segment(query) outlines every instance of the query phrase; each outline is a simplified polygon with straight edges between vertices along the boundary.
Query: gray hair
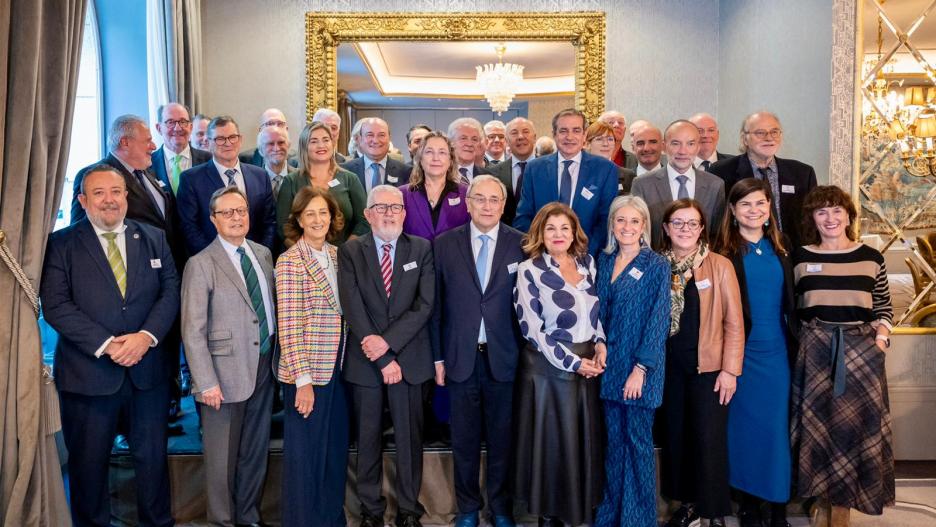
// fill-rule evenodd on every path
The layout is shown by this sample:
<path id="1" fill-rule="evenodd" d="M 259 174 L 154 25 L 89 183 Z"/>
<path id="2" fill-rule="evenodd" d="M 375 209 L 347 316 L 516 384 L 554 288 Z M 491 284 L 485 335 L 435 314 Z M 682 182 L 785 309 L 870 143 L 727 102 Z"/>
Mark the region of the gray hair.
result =
<path id="1" fill-rule="evenodd" d="M 401 202 L 403 201 L 403 195 L 399 188 L 391 185 L 382 184 L 372 188 L 367 197 L 366 205 L 367 209 L 374 205 L 376 193 L 387 193 L 392 194 L 400 198 Z"/>
<path id="2" fill-rule="evenodd" d="M 783 126 L 779 118 L 775 113 L 764 110 L 754 112 L 748 115 L 742 120 L 739 139 L 739 151 L 742 153 L 747 153 L 748 149 L 745 139 L 745 135 L 747 131 L 748 124 L 755 116 L 767 116 L 771 117 L 775 120 L 782 130 Z"/>
<path id="3" fill-rule="evenodd" d="M 110 126 L 108 133 L 107 145 L 109 152 L 114 152 L 119 148 L 121 140 L 128 137 L 134 137 L 137 131 L 137 127 L 141 125 L 144 129 L 148 127 L 147 123 L 141 118 L 135 115 L 130 114 L 126 114 L 117 117 Z"/>
<path id="4" fill-rule="evenodd" d="M 455 137 L 457 133 L 458 128 L 463 127 L 470 127 L 476 130 L 482 138 L 485 135 L 484 130 L 480 122 L 476 119 L 469 117 L 463 117 L 453 120 L 448 127 L 447 132 L 450 141 L 455 141 Z"/>
<path id="5" fill-rule="evenodd" d="M 249 202 L 246 195 L 236 186 L 232 185 L 230 186 L 226 186 L 216 190 L 210 197 L 209 205 L 209 209 L 213 214 L 216 209 L 216 202 L 222 197 L 229 194 L 235 194 L 243 198 L 249 209 Z"/>
<path id="6" fill-rule="evenodd" d="M 257 147 L 260 148 L 263 141 L 262 140 L 263 136 L 269 134 L 278 133 L 284 136 L 287 142 L 291 142 L 291 140 L 288 129 L 283 128 L 279 127 L 267 127 L 262 129 L 257 135 Z"/>
<path id="7" fill-rule="evenodd" d="M 160 105 L 157 109 L 157 120 L 161 123 L 163 119 L 163 115 L 165 111 L 168 107 L 173 105 L 181 107 L 185 111 L 187 116 L 192 116 L 191 112 L 187 106 L 181 103 L 175 102 L 170 102 L 164 105 Z"/>
<path id="8" fill-rule="evenodd" d="M 341 120 L 340 115 L 336 112 L 328 108 L 318 108 L 313 116 L 312 121 L 323 121 L 327 118 L 334 117 L 338 119 L 340 124 Z"/>
<path id="9" fill-rule="evenodd" d="M 551 154 L 556 151 L 556 146 L 555 142 L 551 137 L 547 136 L 542 136 L 537 139 L 535 146 L 535 156 L 538 157 Z"/>
<path id="10" fill-rule="evenodd" d="M 499 120 L 491 120 L 484 124 L 483 129 L 485 136 L 489 133 L 491 129 L 496 128 L 500 128 L 506 130 L 506 124 Z"/>
<path id="11" fill-rule="evenodd" d="M 360 119 L 356 124 L 353 131 L 352 136 L 358 138 L 362 135 L 363 127 L 366 125 L 379 124 L 383 124 L 387 129 L 389 135 L 390 131 L 390 128 L 388 123 L 384 120 L 380 118 L 376 117 L 368 117 Z"/>
<path id="12" fill-rule="evenodd" d="M 637 211 L 643 219 L 644 225 L 644 231 L 641 238 L 642 244 L 648 244 L 651 238 L 650 217 L 649 209 L 646 203 L 641 197 L 634 195 L 624 195 L 615 198 L 610 206 L 608 218 L 608 240 L 604 252 L 608 254 L 612 254 L 618 249 L 618 244 L 613 232 L 613 223 L 616 212 L 625 207 L 630 207 Z"/>
<path id="13" fill-rule="evenodd" d="M 502 197 L 506 199 L 507 195 L 507 192 L 505 184 L 497 178 L 491 175 L 483 174 L 474 177 L 470 183 L 466 194 L 470 197 L 472 195 L 475 188 L 478 184 L 491 181 L 496 182 L 502 191 Z"/>
<path id="14" fill-rule="evenodd" d="M 529 125 L 535 135 L 536 131 L 535 126 L 532 121 L 526 118 L 522 117 L 515 117 L 506 124 L 505 128 L 509 133 L 509 130 L 517 126 L 519 126 L 525 123 Z"/>

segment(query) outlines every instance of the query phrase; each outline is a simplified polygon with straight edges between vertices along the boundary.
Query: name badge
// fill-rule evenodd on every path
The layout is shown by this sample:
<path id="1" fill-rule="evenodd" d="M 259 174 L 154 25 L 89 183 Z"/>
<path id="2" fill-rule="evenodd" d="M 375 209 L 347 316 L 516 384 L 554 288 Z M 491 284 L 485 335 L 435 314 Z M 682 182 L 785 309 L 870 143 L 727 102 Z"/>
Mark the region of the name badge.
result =
<path id="1" fill-rule="evenodd" d="M 155 269 L 159 269 L 162 267 L 161 260 L 162 259 L 150 259 L 150 262 L 151 268 Z"/>
<path id="2" fill-rule="evenodd" d="M 395 176 L 393 176 L 387 175 L 386 178 L 387 182 L 392 183 L 397 183 L 399 180 L 399 178 Z"/>
<path id="3" fill-rule="evenodd" d="M 711 287 L 711 283 L 709 279 L 704 279 L 695 283 L 698 290 L 702 290 L 707 289 Z"/>
<path id="4" fill-rule="evenodd" d="M 807 264 L 806 268 L 806 272 L 810 273 L 821 272 L 822 270 L 822 264 Z"/>
<path id="5" fill-rule="evenodd" d="M 628 274 L 636 280 L 638 280 L 642 277 L 643 273 L 639 269 L 635 268 L 632 268 L 629 272 Z"/>
<path id="6" fill-rule="evenodd" d="M 513 274 L 517 272 L 518 268 L 518 262 L 515 262 L 508 264 L 507 268 L 509 274 Z"/>
<path id="7" fill-rule="evenodd" d="M 784 193 L 795 193 L 795 186 L 793 185 L 782 185 L 781 188 L 781 192 Z"/>
<path id="8" fill-rule="evenodd" d="M 592 193 L 588 188 L 583 187 L 581 192 L 581 196 L 587 200 L 590 200 L 594 195 L 593 191 Z"/>
<path id="9" fill-rule="evenodd" d="M 341 184 L 339 180 L 335 179 L 333 179 L 328 182 L 328 186 L 331 188 L 333 188 L 340 185 Z"/>
<path id="10" fill-rule="evenodd" d="M 620 182 L 618 185 L 618 191 L 623 191 L 623 186 Z"/>
<path id="11" fill-rule="evenodd" d="M 161 188 L 165 188 L 166 185 L 165 184 L 162 180 L 156 179 L 157 183 Z"/>
<path id="12" fill-rule="evenodd" d="M 448 203 L 450 206 L 454 206 L 459 205 L 461 202 L 460 196 L 455 198 L 450 198 L 448 199 Z"/>
<path id="13" fill-rule="evenodd" d="M 404 271 L 409 271 L 413 269 L 417 268 L 417 263 L 414 261 L 404 265 L 403 268 Z"/>

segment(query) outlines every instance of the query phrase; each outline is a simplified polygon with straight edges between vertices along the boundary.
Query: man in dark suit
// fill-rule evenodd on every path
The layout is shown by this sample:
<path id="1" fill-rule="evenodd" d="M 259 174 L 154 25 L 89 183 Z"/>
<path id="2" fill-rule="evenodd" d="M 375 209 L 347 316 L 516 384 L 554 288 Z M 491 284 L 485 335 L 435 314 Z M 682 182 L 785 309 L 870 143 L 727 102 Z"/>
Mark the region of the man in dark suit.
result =
<path id="1" fill-rule="evenodd" d="M 358 150 L 362 156 L 340 165 L 357 175 L 368 194 L 374 187 L 385 184 L 396 186 L 401 186 L 407 184 L 412 170 L 411 166 L 392 158 L 388 155 L 390 144 L 390 131 L 388 125 L 383 119 L 373 117 L 362 119 L 357 134 L 355 138 Z"/>
<path id="2" fill-rule="evenodd" d="M 710 168 L 715 162 L 732 157 L 732 156 L 716 151 L 720 135 L 718 125 L 714 118 L 710 114 L 704 113 L 697 113 L 688 119 L 697 127 L 700 135 L 699 151 L 694 162 L 694 166 L 710 173 Z"/>
<path id="3" fill-rule="evenodd" d="M 40 289 L 45 319 L 59 334 L 54 361 L 57 387 L 59 391 L 64 440 L 69 453 L 68 465 L 71 509 L 74 525 L 105 526 L 111 523 L 108 472 L 110 454 L 120 416 L 128 430 L 130 451 L 136 474 L 138 524 L 149 526 L 172 526 L 166 451 L 170 366 L 162 340 L 172 326 L 179 308 L 179 280 L 164 231 L 126 218 L 128 204 L 125 175 L 109 165 L 100 164 L 85 171 L 78 199 L 87 218 L 49 236 Z"/>
<path id="4" fill-rule="evenodd" d="M 424 137 L 433 131 L 427 124 L 416 124 L 409 129 L 406 135 L 406 139 L 410 158 L 410 163 L 413 164 L 414 162 L 416 152 L 420 146 Z"/>
<path id="5" fill-rule="evenodd" d="M 476 175 L 491 173 L 484 166 L 480 165 L 478 159 L 483 159 L 485 150 L 484 139 L 484 132 L 480 122 L 474 118 L 464 117 L 455 119 L 448 127 L 447 135 L 453 147 L 460 179 L 463 184 L 468 185 Z"/>
<path id="6" fill-rule="evenodd" d="M 506 128 L 507 142 L 511 153 L 505 161 L 490 168 L 490 172 L 504 184 L 507 190 L 506 202 L 502 219 L 504 223 L 511 225 L 514 219 L 521 192 L 522 183 L 527 163 L 533 159 L 536 140 L 536 133 L 534 123 L 522 117 L 518 117 L 507 123 Z"/>
<path id="7" fill-rule="evenodd" d="M 667 127 L 664 138 L 668 161 L 666 166 L 638 177 L 633 182 L 631 192 L 645 201 L 650 211 L 652 242 L 653 248 L 659 248 L 662 237 L 662 217 L 667 207 L 676 199 L 691 198 L 701 202 L 709 241 L 713 240 L 725 208 L 724 183 L 717 177 L 694 167 L 693 162 L 699 150 L 699 133 L 695 125 L 686 120 L 676 120 Z"/>
<path id="8" fill-rule="evenodd" d="M 267 128 L 283 128 L 288 132 L 289 129 L 285 114 L 280 110 L 276 108 L 269 108 L 262 113 L 260 119 L 257 131 L 258 133 Z M 264 160 L 261 149 L 258 147 L 253 149 L 242 152 L 238 156 L 241 163 L 248 164 L 259 167 L 264 167 Z M 298 159 L 296 151 L 289 151 L 288 162 L 289 166 L 294 168 L 298 167 Z"/>
<path id="9" fill-rule="evenodd" d="M 422 441 L 423 417 L 422 384 L 433 378 L 432 355 L 428 324 L 433 309 L 435 282 L 431 244 L 425 239 L 402 234 L 405 212 L 401 190 L 389 185 L 379 185 L 369 192 L 365 215 L 372 228 L 372 234 L 350 240 L 338 249 L 340 298 L 349 332 L 343 379 L 351 385 L 358 447 L 357 468 L 357 490 L 361 505 L 363 527 L 382 526 L 386 503 L 381 495 L 382 475 L 381 415 L 386 399 L 394 427 L 397 464 L 396 492 L 399 506 L 395 524 L 400 527 L 417 527 L 424 510 L 418 499 L 422 477 Z"/>
<path id="10" fill-rule="evenodd" d="M 650 122 L 643 120 L 638 120 L 631 125 L 630 134 L 632 150 L 636 153 L 634 157 L 628 157 L 625 167 L 634 171 L 637 177 L 666 166 L 667 162 L 663 154 L 664 147 L 663 142 L 663 133 Z"/>
<path id="11" fill-rule="evenodd" d="M 275 238 L 275 207 L 270 180 L 264 169 L 239 162 L 238 153 L 242 138 L 237 124 L 230 116 L 218 116 L 210 122 L 208 132 L 212 161 L 195 167 L 183 173 L 177 198 L 180 224 L 188 252 L 193 255 L 204 249 L 215 239 L 217 232 L 211 218 L 209 203 L 213 192 L 225 186 L 235 185 L 248 197 L 250 229 L 246 238 L 272 249 Z"/>
<path id="12" fill-rule="evenodd" d="M 482 437 L 487 441 L 486 479 L 487 501 L 496 527 L 514 526 L 509 488 L 512 439 L 512 403 L 513 383 L 519 351 L 523 343 L 512 301 L 518 264 L 525 259 L 522 249 L 522 234 L 500 222 L 506 198 L 506 186 L 493 176 L 481 175 L 472 181 L 467 198 L 471 222 L 441 235 L 433 242 L 436 268 L 436 301 L 431 328 L 437 385 L 447 385 L 451 396 L 451 422 L 457 508 L 456 527 L 477 527 L 479 520 L 479 512 L 484 504 L 479 485 Z"/>
<path id="13" fill-rule="evenodd" d="M 796 160 L 777 158 L 776 154 L 782 145 L 783 133 L 781 124 L 777 116 L 769 112 L 757 112 L 746 117 L 742 124 L 741 135 L 742 154 L 738 156 L 718 162 L 711 167 L 711 172 L 724 180 L 726 192 L 739 180 L 751 177 L 765 179 L 770 183 L 774 200 L 774 211 L 778 218 L 778 227 L 789 237 L 793 247 L 801 246 L 800 219 L 803 201 L 807 193 L 818 185 L 814 167 Z"/>
<path id="14" fill-rule="evenodd" d="M 558 112 L 552 121 L 553 135 L 557 146 L 557 153 L 532 160 L 526 167 L 517 214 L 512 226 L 522 231 L 527 231 L 537 211 L 547 203 L 559 201 L 571 206 L 577 215 L 589 242 L 589 252 L 595 256 L 604 246 L 607 234 L 607 219 L 611 201 L 617 196 L 618 168 L 612 161 L 582 151 L 587 123 L 584 114 L 577 110 L 569 109 Z"/>
<path id="15" fill-rule="evenodd" d="M 483 129 L 485 136 L 485 154 L 484 152 L 485 166 L 488 170 L 507 159 L 508 155 L 506 149 L 506 126 L 501 120 L 491 120 L 484 124 Z"/>
<path id="16" fill-rule="evenodd" d="M 189 142 L 192 131 L 192 123 L 188 109 L 184 105 L 177 103 L 170 103 L 158 107 L 157 112 L 158 121 L 156 127 L 163 140 L 163 145 L 151 155 L 152 169 L 156 177 L 164 184 L 164 188 L 170 188 L 173 195 L 177 194 L 181 173 L 195 166 L 209 161 L 212 157 L 209 152 L 190 147 Z"/>

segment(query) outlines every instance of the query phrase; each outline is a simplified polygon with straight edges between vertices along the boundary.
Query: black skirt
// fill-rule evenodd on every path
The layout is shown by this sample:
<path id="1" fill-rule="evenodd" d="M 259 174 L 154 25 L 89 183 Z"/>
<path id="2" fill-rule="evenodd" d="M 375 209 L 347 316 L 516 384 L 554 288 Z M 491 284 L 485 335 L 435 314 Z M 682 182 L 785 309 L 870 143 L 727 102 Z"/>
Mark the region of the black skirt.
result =
<path id="1" fill-rule="evenodd" d="M 604 480 L 604 426 L 599 396 L 600 377 L 587 379 L 575 373 L 566 372 L 553 367 L 544 356 L 528 343 L 520 357 L 514 400 L 515 440 L 515 498 L 526 503 L 528 512 L 540 516 L 555 516 L 572 525 L 592 522 L 595 509 L 602 500 Z M 571 351 L 580 357 L 591 358 L 594 354 L 594 344 L 588 342 L 574 345 Z"/>

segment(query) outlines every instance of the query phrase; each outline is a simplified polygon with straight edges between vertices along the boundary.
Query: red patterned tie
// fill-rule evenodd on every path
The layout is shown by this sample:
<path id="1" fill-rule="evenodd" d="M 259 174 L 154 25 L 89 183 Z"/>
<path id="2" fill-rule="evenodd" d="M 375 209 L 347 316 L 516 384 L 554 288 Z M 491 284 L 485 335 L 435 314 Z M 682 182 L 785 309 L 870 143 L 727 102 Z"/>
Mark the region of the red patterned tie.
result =
<path id="1" fill-rule="evenodd" d="M 380 264 L 381 264 L 381 271 L 386 292 L 389 298 L 391 291 L 392 265 L 390 256 L 390 252 L 392 247 L 390 243 L 385 243 L 383 246 L 383 253 Z"/>

